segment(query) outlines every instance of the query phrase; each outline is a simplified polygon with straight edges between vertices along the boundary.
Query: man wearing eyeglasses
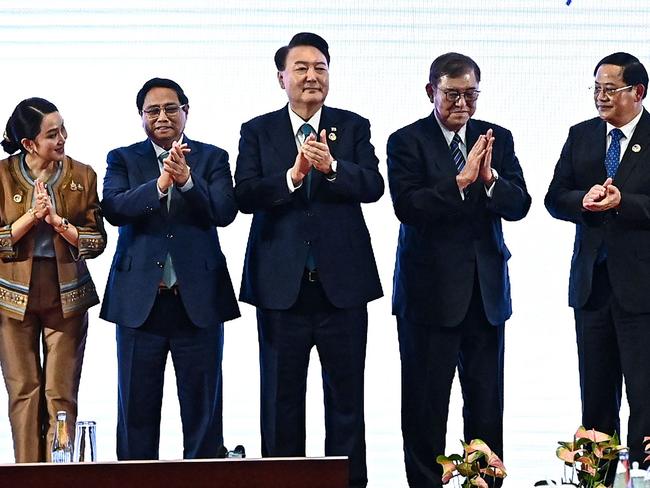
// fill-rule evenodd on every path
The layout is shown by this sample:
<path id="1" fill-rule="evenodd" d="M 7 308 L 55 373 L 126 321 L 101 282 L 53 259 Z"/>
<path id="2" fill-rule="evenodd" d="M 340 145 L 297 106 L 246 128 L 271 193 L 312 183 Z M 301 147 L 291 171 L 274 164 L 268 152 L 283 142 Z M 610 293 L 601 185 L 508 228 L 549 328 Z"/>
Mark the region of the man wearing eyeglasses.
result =
<path id="1" fill-rule="evenodd" d="M 627 53 L 619 52 L 604 57 L 596 66 L 593 96 L 599 116 L 573 126 L 564 145 L 545 199 L 545 204 L 552 217 L 577 224 L 569 284 L 569 305 L 574 308 L 579 362 L 583 426 L 608 433 L 620 432 L 619 410 L 624 377 L 630 411 L 627 443 L 632 461 L 644 461 L 643 437 L 650 434 L 650 371 L 648 359 L 650 348 L 650 301 L 648 291 L 650 280 L 650 116 L 642 104 L 648 89 L 648 73 L 637 58 Z"/>
<path id="2" fill-rule="evenodd" d="M 501 457 L 502 446 L 504 323 L 511 315 L 510 286 L 507 265 L 510 253 L 503 240 L 501 220 L 520 220 L 527 214 L 531 202 L 509 131 L 494 124 L 473 119 L 479 94 L 480 68 L 470 57 L 456 53 L 447 53 L 433 60 L 426 92 L 435 109 L 431 115 L 399 130 L 390 136 L 387 147 L 389 184 L 395 212 L 401 223 L 394 276 L 393 311 L 397 318 L 402 370 L 402 428 L 407 479 L 411 488 L 440 487 L 442 470 L 435 457 L 444 452 L 450 390 L 457 367 L 465 401 L 463 411 L 465 439 L 481 438 Z"/>
<path id="3" fill-rule="evenodd" d="M 168 79 L 155 78 L 146 82 L 137 95 L 136 103 L 147 137 L 145 141 L 113 150 L 108 154 L 102 205 L 106 219 L 119 228 L 119 237 L 102 305 L 101 318 L 117 324 L 118 394 L 117 456 L 119 460 L 158 459 L 161 408 L 165 363 L 170 352 L 174 364 L 183 430 L 183 458 L 215 458 L 223 451 L 221 366 L 223 343 L 223 323 L 240 315 L 216 228 L 226 226 L 234 220 L 237 211 L 227 153 L 218 147 L 189 139 L 184 133 L 189 107 L 188 97 L 177 83 Z"/>

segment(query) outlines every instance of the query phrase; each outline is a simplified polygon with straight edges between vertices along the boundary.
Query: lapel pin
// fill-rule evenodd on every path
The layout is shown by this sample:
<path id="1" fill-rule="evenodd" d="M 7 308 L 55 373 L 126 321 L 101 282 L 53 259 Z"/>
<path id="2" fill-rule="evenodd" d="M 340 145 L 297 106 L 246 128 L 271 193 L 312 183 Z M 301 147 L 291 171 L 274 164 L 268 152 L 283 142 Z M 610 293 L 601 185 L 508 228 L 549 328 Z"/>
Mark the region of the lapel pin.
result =
<path id="1" fill-rule="evenodd" d="M 15 194 L 13 197 L 13 201 L 16 203 L 21 203 L 22 201 L 22 195 L 20 194 Z"/>
<path id="2" fill-rule="evenodd" d="M 337 137 L 335 133 L 334 132 L 330 132 L 328 136 L 329 140 L 334 141 L 336 141 Z"/>
<path id="3" fill-rule="evenodd" d="M 636 153 L 640 152 L 641 150 L 641 146 L 638 144 L 634 144 L 632 147 L 632 151 Z"/>
<path id="4" fill-rule="evenodd" d="M 337 128 L 335 127 L 331 127 L 330 130 L 332 132 L 336 132 L 337 130 Z"/>

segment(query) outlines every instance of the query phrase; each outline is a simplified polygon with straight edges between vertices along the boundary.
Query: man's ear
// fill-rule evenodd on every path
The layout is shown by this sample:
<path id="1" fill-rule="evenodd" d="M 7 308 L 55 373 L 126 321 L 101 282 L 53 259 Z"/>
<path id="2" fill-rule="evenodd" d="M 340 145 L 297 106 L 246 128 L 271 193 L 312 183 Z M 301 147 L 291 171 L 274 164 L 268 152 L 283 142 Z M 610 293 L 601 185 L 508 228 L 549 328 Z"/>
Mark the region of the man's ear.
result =
<path id="1" fill-rule="evenodd" d="M 432 104 L 434 101 L 434 89 L 431 83 L 427 83 L 425 87 L 428 97 Z"/>
<path id="2" fill-rule="evenodd" d="M 279 84 L 282 89 L 285 89 L 285 86 L 283 78 L 283 73 L 279 71 L 278 70 L 277 76 Z"/>
<path id="3" fill-rule="evenodd" d="M 636 93 L 635 93 L 637 101 L 642 101 L 645 93 L 645 86 L 641 84 L 638 84 L 635 89 Z"/>

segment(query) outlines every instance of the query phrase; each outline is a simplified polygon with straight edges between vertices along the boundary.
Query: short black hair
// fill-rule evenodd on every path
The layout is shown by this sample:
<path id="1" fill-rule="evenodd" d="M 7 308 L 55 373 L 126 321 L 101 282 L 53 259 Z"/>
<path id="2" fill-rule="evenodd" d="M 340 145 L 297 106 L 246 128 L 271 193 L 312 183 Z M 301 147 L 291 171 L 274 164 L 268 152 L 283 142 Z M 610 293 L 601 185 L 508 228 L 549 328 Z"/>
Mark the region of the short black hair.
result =
<path id="1" fill-rule="evenodd" d="M 431 64 L 429 76 L 429 82 L 436 88 L 439 81 L 442 76 L 448 76 L 452 78 L 457 78 L 471 71 L 474 72 L 477 82 L 480 82 L 481 73 L 479 67 L 475 61 L 466 55 L 454 52 L 449 52 L 439 56 Z"/>
<path id="2" fill-rule="evenodd" d="M 145 98 L 147 94 L 151 89 L 156 87 L 167 88 L 174 90 L 178 97 L 180 104 L 183 105 L 190 103 L 188 99 L 180 85 L 171 79 L 161 78 L 152 78 L 146 82 L 138 92 L 136 99 L 136 103 L 139 113 L 142 113 Z"/>
<path id="3" fill-rule="evenodd" d="M 618 66 L 622 68 L 622 76 L 623 80 L 626 85 L 635 85 L 642 84 L 644 87 L 643 99 L 646 97 L 648 90 L 648 74 L 643 64 L 634 56 L 628 53 L 622 52 L 617 52 L 604 57 L 604 58 L 599 61 L 594 70 L 594 75 L 595 77 L 600 66 L 605 64 Z"/>
<path id="4" fill-rule="evenodd" d="M 286 66 L 286 60 L 289 50 L 294 47 L 301 46 L 311 46 L 317 49 L 325 56 L 328 67 L 330 63 L 329 47 L 327 42 L 320 36 L 314 33 L 306 32 L 302 32 L 294 35 L 288 45 L 282 47 L 276 51 L 274 58 L 275 64 L 278 71 L 283 71 Z"/>
<path id="5" fill-rule="evenodd" d="M 26 150 L 20 141 L 24 138 L 34 140 L 40 132 L 43 118 L 50 113 L 58 112 L 57 107 L 52 103 L 42 98 L 34 97 L 23 100 L 17 105 L 7 123 L 1 144 L 6 153 L 12 154 L 19 150 L 26 153 Z"/>

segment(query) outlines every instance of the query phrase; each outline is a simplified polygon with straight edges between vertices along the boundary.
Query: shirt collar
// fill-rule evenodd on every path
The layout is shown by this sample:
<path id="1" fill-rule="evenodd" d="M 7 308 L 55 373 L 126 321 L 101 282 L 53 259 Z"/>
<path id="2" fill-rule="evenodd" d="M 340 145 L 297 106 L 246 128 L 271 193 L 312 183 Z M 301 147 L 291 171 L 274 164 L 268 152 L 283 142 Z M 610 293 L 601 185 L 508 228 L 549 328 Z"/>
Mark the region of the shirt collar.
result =
<path id="1" fill-rule="evenodd" d="M 447 145 L 450 145 L 453 139 L 456 132 L 449 129 L 440 121 L 437 114 L 434 109 L 434 115 L 435 119 L 439 126 L 447 142 Z M 467 124 L 465 124 L 457 132 L 464 146 L 467 146 L 466 141 L 466 130 Z"/>
<path id="2" fill-rule="evenodd" d="M 630 139 L 643 113 L 643 108 L 637 116 L 636 116 L 629 122 L 623 126 L 618 127 L 623 133 L 626 139 Z M 609 135 L 612 129 L 618 128 L 614 126 L 607 121 L 607 130 L 606 134 Z"/>
<path id="3" fill-rule="evenodd" d="M 155 151 L 156 157 L 157 158 L 163 153 L 168 151 L 163 148 L 159 146 L 152 140 L 150 140 L 153 147 Z M 183 144 L 184 134 L 181 134 L 181 135 L 178 141 L 177 140 L 178 144 Z"/>
<path id="4" fill-rule="evenodd" d="M 309 120 L 305 121 L 291 109 L 290 105 L 287 106 L 294 136 L 296 136 L 301 126 L 306 123 L 312 126 L 312 127 L 317 133 L 320 125 L 320 121 L 322 110 L 322 106 Z"/>

